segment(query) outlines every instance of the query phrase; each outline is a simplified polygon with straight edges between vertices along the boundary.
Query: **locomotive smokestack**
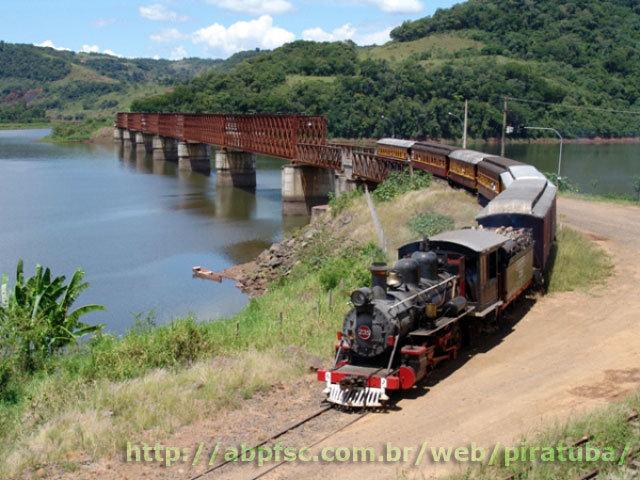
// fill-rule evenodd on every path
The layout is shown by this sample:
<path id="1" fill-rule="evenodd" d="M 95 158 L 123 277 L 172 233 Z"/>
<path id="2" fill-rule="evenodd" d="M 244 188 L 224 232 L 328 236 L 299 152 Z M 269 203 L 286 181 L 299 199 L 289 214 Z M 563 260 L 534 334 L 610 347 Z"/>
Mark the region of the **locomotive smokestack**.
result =
<path id="1" fill-rule="evenodd" d="M 367 268 L 371 271 L 372 277 L 372 288 L 378 286 L 382 288 L 386 293 L 387 289 L 387 279 L 388 267 L 386 263 L 380 263 L 378 262 L 373 264 Z"/>

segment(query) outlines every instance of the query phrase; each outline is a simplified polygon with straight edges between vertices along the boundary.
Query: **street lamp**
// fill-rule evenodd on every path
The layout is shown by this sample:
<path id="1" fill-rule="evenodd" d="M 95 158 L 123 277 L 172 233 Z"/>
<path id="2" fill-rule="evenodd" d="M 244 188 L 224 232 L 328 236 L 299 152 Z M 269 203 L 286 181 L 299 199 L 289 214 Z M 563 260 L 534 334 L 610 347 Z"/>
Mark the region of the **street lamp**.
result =
<path id="1" fill-rule="evenodd" d="M 547 131 L 552 131 L 559 137 L 560 141 L 559 159 L 558 166 L 558 173 L 557 171 L 558 182 L 560 179 L 562 158 L 563 144 L 563 138 L 559 131 L 553 128 L 545 127 L 532 127 L 524 126 L 524 129 L 540 130 Z"/>
<path id="2" fill-rule="evenodd" d="M 384 116 L 386 115 L 381 115 L 381 117 L 383 120 L 387 120 L 391 125 L 392 129 L 392 138 L 395 138 L 395 128 L 393 122 L 388 118 Z"/>
<path id="3" fill-rule="evenodd" d="M 466 133 L 467 128 L 466 121 L 464 122 L 460 116 L 452 112 L 448 112 L 448 115 L 454 117 L 460 121 L 462 123 L 463 127 L 463 148 L 465 148 L 466 150 L 467 144 L 467 131 Z M 465 119 L 466 120 L 467 110 L 467 104 L 465 101 Z"/>

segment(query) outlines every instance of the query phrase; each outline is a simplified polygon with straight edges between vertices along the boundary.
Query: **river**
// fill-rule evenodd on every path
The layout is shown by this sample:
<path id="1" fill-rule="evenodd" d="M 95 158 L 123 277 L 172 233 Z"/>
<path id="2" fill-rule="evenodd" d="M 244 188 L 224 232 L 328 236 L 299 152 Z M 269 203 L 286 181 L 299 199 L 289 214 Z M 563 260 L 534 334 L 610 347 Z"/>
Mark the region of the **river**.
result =
<path id="1" fill-rule="evenodd" d="M 78 266 L 85 270 L 90 287 L 81 294 L 76 306 L 96 302 L 107 307 L 107 312 L 94 312 L 84 317 L 87 322 L 105 324 L 108 332 L 122 333 L 135 322 L 135 315 L 154 311 L 158 325 L 191 312 L 199 319 L 213 319 L 233 314 L 243 309 L 249 300 L 228 280 L 220 284 L 192 277 L 191 267 L 198 265 L 217 271 L 252 260 L 263 249 L 282 237 L 283 228 L 293 228 L 301 220 L 282 218 L 280 174 L 282 161 L 259 158 L 256 193 L 233 188 L 215 188 L 215 176 L 178 172 L 175 163 L 153 162 L 148 156 L 120 155 L 116 146 L 106 145 L 38 143 L 34 141 L 48 134 L 48 130 L 0 131 L 0 272 L 8 272 L 12 284 L 18 259 L 24 259 L 26 275 L 31 277 L 37 263 L 50 267 L 53 274 L 70 276 Z"/>
<path id="2" fill-rule="evenodd" d="M 281 239 L 283 232 L 300 225 L 307 219 L 283 218 L 281 212 L 281 161 L 262 157 L 258 161 L 256 193 L 233 188 L 216 188 L 214 175 L 178 172 L 174 162 L 153 162 L 149 157 L 122 151 L 111 145 L 41 143 L 34 141 L 50 133 L 44 130 L 0 131 L 0 272 L 7 272 L 13 280 L 18 259 L 24 259 L 26 274 L 30 277 L 37 263 L 50 267 L 55 275 L 71 275 L 77 267 L 83 268 L 90 286 L 80 297 L 77 304 L 97 303 L 107 306 L 107 312 L 93 312 L 84 318 L 90 323 L 104 323 L 108 332 L 122 333 L 135 322 L 135 316 L 154 311 L 158 325 L 192 312 L 200 320 L 215 319 L 233 314 L 243 309 L 249 300 L 229 280 L 220 284 L 191 277 L 191 268 L 197 264 L 216 271 L 253 259 L 262 249 Z M 565 146 L 562 175 L 567 176 L 587 192 L 594 191 L 593 179 L 598 179 L 596 193 L 613 192 L 632 193 L 633 175 L 640 175 L 640 145 L 570 145 Z M 508 145 L 506 155 L 535 165 L 542 171 L 556 171 L 558 145 Z M 476 148 L 496 153 L 500 146 L 484 145 Z"/>

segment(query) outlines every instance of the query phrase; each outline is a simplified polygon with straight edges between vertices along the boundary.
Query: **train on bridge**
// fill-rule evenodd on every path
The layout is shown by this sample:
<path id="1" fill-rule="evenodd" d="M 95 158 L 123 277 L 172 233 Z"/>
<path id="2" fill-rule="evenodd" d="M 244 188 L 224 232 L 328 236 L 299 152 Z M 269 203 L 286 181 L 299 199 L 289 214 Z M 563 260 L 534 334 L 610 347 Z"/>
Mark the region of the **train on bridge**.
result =
<path id="1" fill-rule="evenodd" d="M 478 227 L 447 232 L 402 246 L 398 252 L 398 260 L 393 267 L 377 264 L 371 265 L 372 286 L 358 289 L 351 294 L 352 307 L 345 317 L 336 345 L 335 365 L 332 369 L 318 371 L 318 380 L 326 384 L 325 392 L 328 402 L 350 408 L 381 407 L 388 404 L 390 392 L 409 389 L 429 375 L 441 361 L 456 358 L 465 337 L 471 340 L 497 320 L 504 310 L 534 283 L 541 284 L 549 262 L 556 231 L 556 206 L 557 188 L 533 167 L 510 159 L 436 143 L 382 138 L 377 144 L 375 155 L 394 160 L 394 169 L 407 168 L 426 170 L 452 184 L 476 193 L 487 204 L 477 217 Z"/>

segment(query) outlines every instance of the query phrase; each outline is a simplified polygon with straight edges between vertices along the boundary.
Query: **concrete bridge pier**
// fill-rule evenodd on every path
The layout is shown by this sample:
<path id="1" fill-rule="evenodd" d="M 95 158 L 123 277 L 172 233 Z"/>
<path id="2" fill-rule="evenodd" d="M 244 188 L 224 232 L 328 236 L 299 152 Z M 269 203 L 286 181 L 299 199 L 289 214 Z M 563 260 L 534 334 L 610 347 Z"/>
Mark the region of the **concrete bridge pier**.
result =
<path id="1" fill-rule="evenodd" d="M 135 132 L 133 132 L 127 129 L 122 129 L 122 142 L 124 147 L 127 148 L 131 148 L 133 145 L 132 140 L 132 136 L 133 136 L 135 140 Z"/>
<path id="2" fill-rule="evenodd" d="M 151 143 L 152 135 L 142 133 L 142 132 L 137 131 L 131 133 L 132 142 L 132 146 L 135 146 L 137 153 L 145 154 L 147 151 L 151 152 L 151 147 L 152 147 Z"/>
<path id="3" fill-rule="evenodd" d="M 325 205 L 328 201 L 328 193 L 335 191 L 335 173 L 331 170 L 308 165 L 296 164 L 291 164 L 283 166 L 282 175 L 282 203 L 283 215 L 311 215 L 312 207 L 320 205 Z"/>
<path id="4" fill-rule="evenodd" d="M 113 139 L 114 143 L 118 144 L 122 144 L 123 140 L 123 135 L 124 129 L 122 129 L 118 127 L 114 127 L 113 134 Z"/>
<path id="5" fill-rule="evenodd" d="M 257 154 L 242 151 L 236 152 L 223 149 L 216 152 L 215 158 L 216 182 L 216 186 L 232 186 L 242 188 L 255 188 L 256 184 L 256 166 Z"/>
<path id="6" fill-rule="evenodd" d="M 210 173 L 211 168 L 210 147 L 208 144 L 196 143 L 191 143 L 180 141 L 178 144 L 178 170 L 185 171 L 193 171 L 203 173 Z"/>
<path id="7" fill-rule="evenodd" d="M 178 161 L 178 144 L 177 140 L 169 137 L 165 137 L 158 135 L 154 135 L 152 138 L 152 156 L 154 161 Z"/>

